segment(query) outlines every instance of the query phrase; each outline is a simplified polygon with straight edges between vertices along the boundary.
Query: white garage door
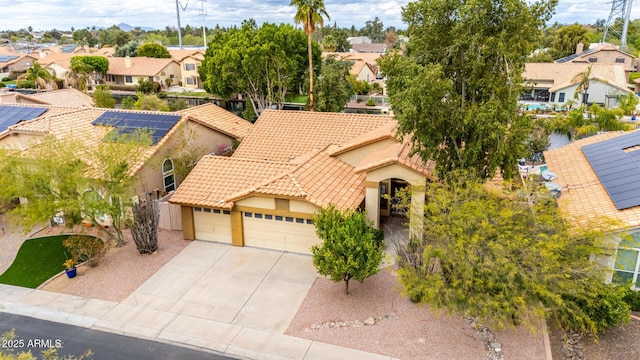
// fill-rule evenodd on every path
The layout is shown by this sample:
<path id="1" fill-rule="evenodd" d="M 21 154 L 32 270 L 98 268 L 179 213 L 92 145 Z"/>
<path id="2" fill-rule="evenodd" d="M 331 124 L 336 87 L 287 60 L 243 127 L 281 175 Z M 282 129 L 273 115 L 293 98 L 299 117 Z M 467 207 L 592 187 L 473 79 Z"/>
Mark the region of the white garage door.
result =
<path id="1" fill-rule="evenodd" d="M 315 231 L 315 227 L 312 220 L 290 217 L 256 213 L 243 212 L 244 242 L 245 246 L 250 246 L 310 254 L 312 245 L 320 243 Z"/>
<path id="2" fill-rule="evenodd" d="M 223 210 L 194 207 L 194 215 L 195 237 L 198 240 L 205 240 L 226 243 L 231 243 L 231 217 L 229 211 L 223 211 Z"/>

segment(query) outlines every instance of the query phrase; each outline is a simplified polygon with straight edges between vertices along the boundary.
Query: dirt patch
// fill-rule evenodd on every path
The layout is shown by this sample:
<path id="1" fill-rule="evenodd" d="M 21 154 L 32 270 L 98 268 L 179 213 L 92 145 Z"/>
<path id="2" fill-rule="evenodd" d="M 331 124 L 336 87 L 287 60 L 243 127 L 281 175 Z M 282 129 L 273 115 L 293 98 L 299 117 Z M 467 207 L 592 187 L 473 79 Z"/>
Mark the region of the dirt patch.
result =
<path id="1" fill-rule="evenodd" d="M 378 274 L 360 283 L 353 281 L 350 285 L 350 295 L 344 295 L 344 285 L 325 278 L 317 278 L 300 307 L 285 334 L 307 339 L 389 356 L 399 359 L 448 359 L 469 360 L 486 359 L 488 352 L 477 330 L 460 316 L 454 316 L 435 312 L 424 306 L 417 305 L 401 295 L 401 287 L 393 267 L 387 267 Z M 545 359 L 544 347 L 541 334 L 533 335 L 527 330 L 520 328 L 502 332 L 494 332 L 495 341 L 500 342 L 506 359 Z"/>
<path id="2" fill-rule="evenodd" d="M 191 242 L 182 239 L 182 232 L 176 231 L 159 230 L 158 251 L 154 254 L 140 254 L 137 250 L 135 244 L 132 239 L 129 230 L 125 230 L 125 245 L 121 247 L 111 247 L 102 261 L 95 268 L 87 265 L 82 265 L 77 268 L 77 274 L 75 278 L 69 279 L 63 272 L 40 287 L 42 290 L 111 301 L 121 302 L 189 244 Z M 33 236 L 38 237 L 65 233 L 70 230 L 61 227 L 46 228 Z M 75 229 L 99 237 L 104 235 L 92 228 L 87 229 Z"/>

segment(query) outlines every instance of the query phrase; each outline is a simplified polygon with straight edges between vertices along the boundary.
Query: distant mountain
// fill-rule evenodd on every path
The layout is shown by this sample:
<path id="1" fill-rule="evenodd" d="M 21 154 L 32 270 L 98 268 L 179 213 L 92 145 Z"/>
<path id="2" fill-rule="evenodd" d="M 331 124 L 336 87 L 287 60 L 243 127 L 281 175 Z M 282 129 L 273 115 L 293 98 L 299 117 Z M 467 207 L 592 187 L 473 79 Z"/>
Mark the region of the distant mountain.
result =
<path id="1" fill-rule="evenodd" d="M 117 25 L 121 30 L 129 32 L 130 31 L 135 29 L 135 27 L 125 23 L 121 23 Z M 140 30 L 147 31 L 152 31 L 156 30 L 155 28 L 147 27 L 140 27 Z"/>

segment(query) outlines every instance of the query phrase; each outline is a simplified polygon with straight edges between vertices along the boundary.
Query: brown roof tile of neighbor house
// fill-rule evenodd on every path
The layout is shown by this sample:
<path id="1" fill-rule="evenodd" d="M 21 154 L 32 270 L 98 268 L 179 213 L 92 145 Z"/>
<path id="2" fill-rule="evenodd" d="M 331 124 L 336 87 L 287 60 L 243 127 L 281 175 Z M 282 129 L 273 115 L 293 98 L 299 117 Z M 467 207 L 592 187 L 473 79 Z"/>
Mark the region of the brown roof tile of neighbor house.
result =
<path id="1" fill-rule="evenodd" d="M 90 96 L 80 91 L 70 88 L 52 91 L 42 92 L 26 95 L 26 97 L 38 100 L 48 104 L 59 106 L 65 106 L 82 108 L 83 107 L 93 107 L 93 98 Z"/>
<path id="2" fill-rule="evenodd" d="M 606 216 L 621 221 L 624 227 L 631 227 L 640 226 L 640 206 L 633 207 L 622 210 L 618 210 L 586 158 L 581 149 L 583 146 L 596 143 L 623 135 L 628 133 L 620 132 L 607 132 L 573 142 L 565 146 L 544 152 L 545 160 L 549 170 L 557 175 L 555 182 L 562 186 L 562 192 L 558 203 L 577 223 Z"/>
<path id="3" fill-rule="evenodd" d="M 407 167 L 408 168 L 428 176 L 432 174 L 435 168 L 435 162 L 429 160 L 425 165 L 419 155 L 417 153 L 410 157 L 411 147 L 407 141 L 403 143 L 396 143 L 387 147 L 374 151 L 364 157 L 355 169 L 356 172 L 363 172 L 385 166 L 394 163 L 398 163 Z"/>
<path id="4" fill-rule="evenodd" d="M 36 61 L 43 66 L 48 66 L 54 63 L 58 65 L 67 69 L 70 69 L 70 62 L 72 57 L 77 56 L 77 54 L 61 53 L 48 53 L 44 58 L 40 58 L 36 60 Z"/>
<path id="5" fill-rule="evenodd" d="M 184 116 L 188 116 L 190 120 L 211 128 L 216 130 L 231 137 L 238 139 L 244 138 L 252 128 L 253 124 L 214 104 L 208 103 L 206 104 L 182 110 L 178 112 Z"/>
<path id="6" fill-rule="evenodd" d="M 204 57 L 204 51 L 202 50 L 190 50 L 183 49 L 179 50 L 168 50 L 173 59 L 177 62 L 179 62 L 186 58 L 186 57 L 193 56 L 198 59 L 202 60 Z"/>
<path id="7" fill-rule="evenodd" d="M 253 187 L 233 195 L 229 200 L 234 201 L 252 195 L 271 195 L 301 198 L 319 207 L 325 208 L 332 204 L 341 210 L 358 207 L 365 197 L 365 175 L 361 173 L 355 173 L 352 166 L 328 155 L 323 151 L 318 151 L 306 161 L 286 172 Z"/>
<path id="8" fill-rule="evenodd" d="M 109 64 L 108 74 L 114 75 L 135 76 L 155 76 L 158 74 L 170 64 L 175 61 L 170 58 L 159 58 L 137 57 L 128 58 L 122 57 L 107 57 Z M 130 66 L 126 65 L 130 59 Z"/>
<path id="9" fill-rule="evenodd" d="M 393 121 L 392 116 L 378 115 L 295 111 L 276 110 L 266 110 L 260 116 L 251 130 L 251 136 L 247 137 L 240 145 L 233 156 L 242 158 L 281 161 L 287 161 L 312 151 L 322 149 L 331 144 L 340 144 Z"/>
<path id="10" fill-rule="evenodd" d="M 207 155 L 202 158 L 171 198 L 170 202 L 184 205 L 221 208 L 230 208 L 234 205 L 228 198 L 253 187 L 267 180 L 271 179 L 292 169 L 296 166 L 290 163 Z"/>

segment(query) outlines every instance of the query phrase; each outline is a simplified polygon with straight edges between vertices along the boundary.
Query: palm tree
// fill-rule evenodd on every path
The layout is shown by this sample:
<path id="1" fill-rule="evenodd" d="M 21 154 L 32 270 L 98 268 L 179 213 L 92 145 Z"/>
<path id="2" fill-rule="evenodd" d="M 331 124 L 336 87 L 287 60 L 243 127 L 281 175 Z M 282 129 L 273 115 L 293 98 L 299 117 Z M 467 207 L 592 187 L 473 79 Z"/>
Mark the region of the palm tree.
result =
<path id="1" fill-rule="evenodd" d="M 72 65 L 70 70 L 65 74 L 65 80 L 69 86 L 78 90 L 85 92 L 87 91 L 88 83 L 94 79 L 92 79 L 93 67 L 83 62 L 79 62 L 73 65 Z"/>
<path id="2" fill-rule="evenodd" d="M 53 89 L 58 89 L 55 81 L 56 77 L 53 71 L 47 68 L 43 67 L 38 63 L 34 62 L 32 66 L 26 70 L 27 71 L 16 80 L 20 81 L 25 80 L 33 81 L 36 85 L 37 89 L 46 88 L 49 86 Z"/>
<path id="3" fill-rule="evenodd" d="M 589 88 L 591 73 L 591 65 L 589 65 L 586 70 L 576 75 L 572 80 L 572 82 L 576 83 L 577 81 L 578 85 L 575 90 L 574 95 L 574 99 L 578 99 L 578 94 L 582 95 L 581 104 L 587 104 L 587 93 Z"/>
<path id="4" fill-rule="evenodd" d="M 329 20 L 329 16 L 324 5 L 323 0 L 291 0 L 290 6 L 297 6 L 297 11 L 294 17 L 295 24 L 303 24 L 304 31 L 307 35 L 308 39 L 309 74 L 309 81 L 310 85 L 309 94 L 309 107 L 310 111 L 314 111 L 313 86 L 313 74 L 312 51 L 312 36 L 315 31 L 317 25 L 322 26 L 323 24 L 323 15 Z"/>

